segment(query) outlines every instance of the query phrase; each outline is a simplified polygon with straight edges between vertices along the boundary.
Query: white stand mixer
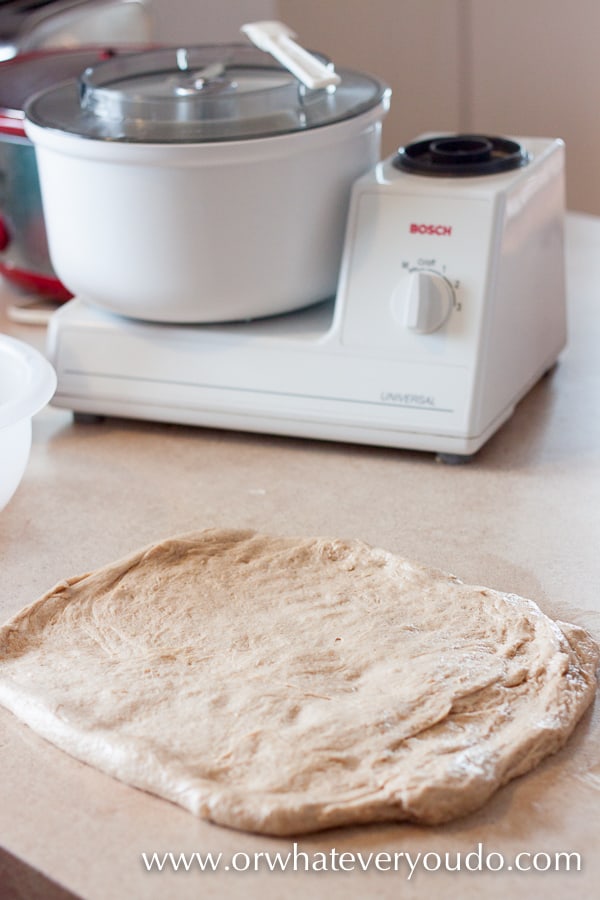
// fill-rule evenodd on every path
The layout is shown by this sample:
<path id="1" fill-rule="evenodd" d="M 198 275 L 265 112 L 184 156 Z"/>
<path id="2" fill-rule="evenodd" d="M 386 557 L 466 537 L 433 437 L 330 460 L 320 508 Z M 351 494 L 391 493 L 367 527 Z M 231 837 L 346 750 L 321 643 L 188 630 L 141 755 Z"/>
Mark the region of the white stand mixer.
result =
<path id="1" fill-rule="evenodd" d="M 50 321 L 48 351 L 59 377 L 54 403 L 80 415 L 107 415 L 431 451 L 447 461 L 460 461 L 473 455 L 512 413 L 517 402 L 554 363 L 565 343 L 564 204 L 564 147 L 560 140 L 524 138 L 500 139 L 477 136 L 426 136 L 377 166 L 354 184 L 337 296 L 302 311 L 255 321 L 218 325 L 170 325 L 141 322 L 102 311 L 82 297 L 67 303 Z"/>

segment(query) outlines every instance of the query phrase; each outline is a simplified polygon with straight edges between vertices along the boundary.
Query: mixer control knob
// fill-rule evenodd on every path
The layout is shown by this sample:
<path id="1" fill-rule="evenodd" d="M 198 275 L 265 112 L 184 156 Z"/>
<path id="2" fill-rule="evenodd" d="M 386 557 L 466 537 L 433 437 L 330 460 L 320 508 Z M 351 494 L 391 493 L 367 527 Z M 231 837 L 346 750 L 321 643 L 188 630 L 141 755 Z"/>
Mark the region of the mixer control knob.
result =
<path id="1" fill-rule="evenodd" d="M 415 270 L 410 273 L 408 287 L 399 311 L 402 324 L 408 329 L 420 334 L 426 334 L 438 330 L 446 321 L 450 314 L 454 301 L 454 293 L 451 285 L 443 276 L 435 272 L 424 270 Z"/>

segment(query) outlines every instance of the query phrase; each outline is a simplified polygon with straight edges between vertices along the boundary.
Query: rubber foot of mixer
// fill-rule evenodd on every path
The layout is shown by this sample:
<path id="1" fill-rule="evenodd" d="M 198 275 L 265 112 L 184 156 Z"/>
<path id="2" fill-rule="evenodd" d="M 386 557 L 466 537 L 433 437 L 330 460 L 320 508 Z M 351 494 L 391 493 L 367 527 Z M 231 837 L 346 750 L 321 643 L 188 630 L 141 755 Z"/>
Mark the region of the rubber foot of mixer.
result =
<path id="1" fill-rule="evenodd" d="M 475 454 L 464 454 L 442 453 L 437 453 L 435 457 L 436 461 L 447 465 L 462 465 L 471 462 L 474 458 Z"/>
<path id="2" fill-rule="evenodd" d="M 79 412 L 73 412 L 73 419 L 76 424 L 90 425 L 94 424 L 98 424 L 104 421 L 106 417 L 104 415 L 98 414 Z"/>

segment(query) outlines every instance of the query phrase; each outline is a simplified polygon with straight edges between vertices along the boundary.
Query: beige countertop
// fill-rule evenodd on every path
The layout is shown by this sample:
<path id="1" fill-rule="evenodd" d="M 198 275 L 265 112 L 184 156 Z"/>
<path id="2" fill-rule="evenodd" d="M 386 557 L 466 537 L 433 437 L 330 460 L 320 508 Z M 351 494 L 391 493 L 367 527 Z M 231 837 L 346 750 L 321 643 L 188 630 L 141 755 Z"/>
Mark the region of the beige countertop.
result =
<path id="1" fill-rule="evenodd" d="M 546 613 L 575 621 L 600 635 L 600 220 L 577 214 L 568 221 L 569 342 L 558 367 L 523 399 L 512 418 L 467 466 L 441 466 L 430 454 L 112 419 L 93 425 L 74 424 L 70 413 L 50 407 L 35 417 L 31 460 L 20 488 L 0 516 L 0 615 L 6 619 L 65 577 L 90 571 L 145 544 L 173 534 L 210 527 L 248 527 L 276 534 L 356 537 L 477 583 L 534 598 Z M 547 900 L 591 897 L 600 879 L 600 717 L 597 706 L 581 722 L 566 749 L 502 790 L 479 812 L 445 827 L 381 826 L 337 830 L 299 839 L 297 849 L 336 868 L 336 853 L 348 852 L 345 871 L 303 871 L 304 857 L 298 857 L 297 871 L 270 872 L 261 852 L 293 852 L 293 841 L 239 833 L 200 821 L 171 804 L 128 787 L 61 753 L 0 709 L 2 792 L 0 807 L 0 896 L 50 899 L 64 895 L 58 886 L 88 900 L 259 896 L 267 898 L 462 897 L 546 896 Z M 223 853 L 219 871 L 145 871 L 141 853 Z M 373 859 L 364 873 L 358 855 L 408 853 L 421 859 L 412 876 L 406 857 L 397 871 L 379 871 Z M 0 329 L 43 346 L 43 327 L 10 323 L 3 311 L 11 296 L 4 288 L 0 302 Z M 479 852 L 505 855 L 503 872 L 468 871 L 466 854 Z M 579 853 L 582 871 L 552 871 L 555 852 Z M 523 864 L 552 863 L 549 872 L 508 870 L 518 853 Z M 446 852 L 451 867 L 461 853 L 463 870 L 444 872 Z"/>

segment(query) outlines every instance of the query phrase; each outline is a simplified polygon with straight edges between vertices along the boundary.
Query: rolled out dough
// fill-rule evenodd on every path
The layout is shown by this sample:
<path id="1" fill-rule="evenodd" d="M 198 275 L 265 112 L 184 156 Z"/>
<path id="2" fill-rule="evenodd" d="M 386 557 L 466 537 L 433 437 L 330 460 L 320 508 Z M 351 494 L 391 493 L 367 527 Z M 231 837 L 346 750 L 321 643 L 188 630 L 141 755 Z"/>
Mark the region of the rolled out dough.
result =
<path id="1" fill-rule="evenodd" d="M 357 541 L 275 538 L 248 531 L 210 530 L 163 541 L 91 574 L 64 581 L 0 629 L 0 702 L 39 734 L 72 755 L 129 784 L 175 802 L 199 816 L 227 826 L 272 834 L 298 834 L 343 824 L 405 820 L 439 824 L 479 808 L 497 788 L 561 747 L 594 695 L 598 648 L 583 629 L 547 618 L 531 600 L 461 583 L 457 578 L 412 563 Z"/>

